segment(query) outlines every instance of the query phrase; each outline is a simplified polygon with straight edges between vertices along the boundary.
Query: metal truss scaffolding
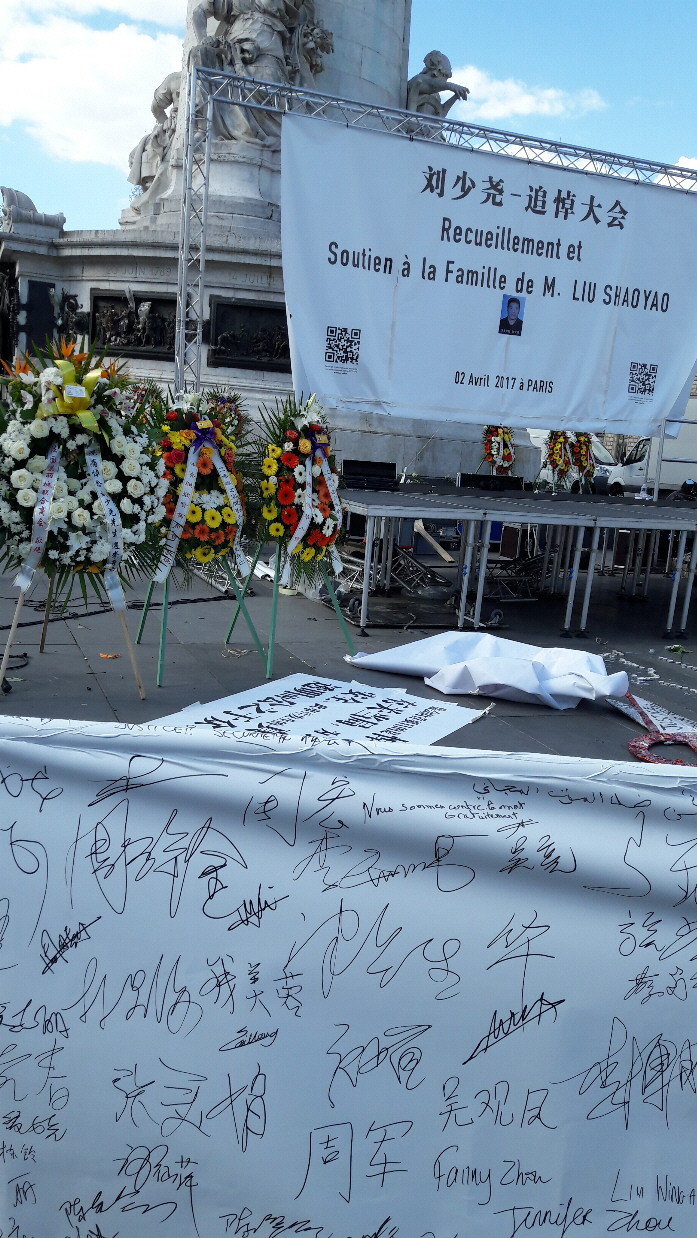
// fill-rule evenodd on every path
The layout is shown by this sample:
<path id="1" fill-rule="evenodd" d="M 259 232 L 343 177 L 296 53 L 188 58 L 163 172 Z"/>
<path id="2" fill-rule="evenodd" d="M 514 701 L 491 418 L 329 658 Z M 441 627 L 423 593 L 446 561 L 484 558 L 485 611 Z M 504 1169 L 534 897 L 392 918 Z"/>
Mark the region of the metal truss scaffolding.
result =
<path id="1" fill-rule="evenodd" d="M 281 116 L 290 111 L 354 126 L 388 132 L 414 141 L 443 142 L 466 149 L 509 156 L 534 164 L 560 167 L 638 184 L 651 184 L 685 193 L 697 193 L 697 169 L 683 168 L 445 119 L 432 118 L 403 110 L 356 102 L 288 85 L 268 83 L 194 65 L 187 79 L 183 192 L 180 242 L 175 360 L 175 384 L 177 391 L 198 390 L 200 384 L 202 337 L 205 304 L 206 222 L 209 174 L 216 105 L 234 105 Z"/>

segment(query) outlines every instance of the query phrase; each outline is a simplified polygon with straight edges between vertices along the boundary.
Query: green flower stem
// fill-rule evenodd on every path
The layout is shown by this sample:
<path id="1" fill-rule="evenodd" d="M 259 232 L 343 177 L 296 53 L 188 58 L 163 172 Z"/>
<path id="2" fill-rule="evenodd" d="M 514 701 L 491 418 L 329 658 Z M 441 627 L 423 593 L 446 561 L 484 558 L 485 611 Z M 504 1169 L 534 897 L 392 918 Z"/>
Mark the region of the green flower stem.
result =
<path id="1" fill-rule="evenodd" d="M 320 570 L 326 586 L 335 612 L 339 621 L 344 638 L 351 656 L 355 655 L 356 651 L 350 635 L 349 630 L 342 613 L 329 575 L 323 562 L 320 565 Z"/>
<path id="2" fill-rule="evenodd" d="M 225 638 L 225 645 L 227 646 L 230 640 L 231 636 L 241 612 L 241 603 L 246 595 L 247 590 L 251 582 L 252 577 L 263 547 L 263 543 L 259 542 L 249 573 L 243 588 L 241 598 L 238 597 L 237 604 L 233 613 L 232 619 Z M 225 559 L 221 560 L 229 578 L 233 579 Z"/>
<path id="3" fill-rule="evenodd" d="M 266 678 L 268 679 L 272 678 L 273 670 L 273 661 L 278 603 L 281 569 L 281 544 L 278 543 L 276 551 L 271 618 L 267 661 Z"/>
<path id="4" fill-rule="evenodd" d="M 166 646 L 166 636 L 168 612 L 169 584 L 169 576 L 166 576 L 164 583 L 159 646 L 158 650 L 157 687 L 162 686 L 163 680 L 163 670 Z"/>
<path id="5" fill-rule="evenodd" d="M 140 645 L 152 597 L 155 586 L 155 582 L 151 580 L 148 586 L 146 597 L 141 614 L 140 621 L 136 637 L 136 643 Z"/>
<path id="6" fill-rule="evenodd" d="M 236 596 L 237 602 L 236 610 L 225 641 L 226 645 L 240 613 L 242 613 L 258 652 L 263 661 L 267 655 L 260 640 L 254 624 L 243 601 L 250 583 L 254 567 L 262 550 L 260 545 L 250 572 L 245 581 L 241 592 L 237 583 L 226 559 L 222 559 L 222 564 L 230 582 L 231 587 Z"/>

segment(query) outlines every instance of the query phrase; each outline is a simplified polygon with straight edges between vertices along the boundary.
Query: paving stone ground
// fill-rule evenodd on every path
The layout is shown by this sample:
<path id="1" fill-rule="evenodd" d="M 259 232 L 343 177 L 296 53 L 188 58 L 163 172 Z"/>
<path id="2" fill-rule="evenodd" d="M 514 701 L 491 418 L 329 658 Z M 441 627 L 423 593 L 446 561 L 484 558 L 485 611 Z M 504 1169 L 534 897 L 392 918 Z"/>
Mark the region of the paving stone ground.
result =
<path id="1" fill-rule="evenodd" d="M 13 691 L 0 699 L 0 710 L 6 715 L 136 723 L 168 715 L 193 703 L 210 701 L 266 682 L 266 668 L 242 619 L 225 644 L 235 600 L 196 578 L 188 588 L 171 586 L 163 685 L 156 685 L 161 619 L 161 591 L 156 591 L 137 653 L 147 699 L 139 699 L 117 619 L 109 609 L 73 602 L 63 614 L 51 613 L 44 653 L 39 653 L 46 588 L 39 574 L 25 604 L 12 653 L 28 657 L 12 659 L 8 673 Z M 684 653 L 670 652 L 674 640 L 663 636 L 671 582 L 663 576 L 652 580 L 648 600 L 630 600 L 617 576 L 596 579 L 586 640 L 561 638 L 565 599 L 548 597 L 535 601 L 503 603 L 504 626 L 498 630 L 507 638 L 547 646 L 572 645 L 602 654 L 608 670 L 627 669 L 631 691 L 697 723 L 697 615 L 693 616 L 694 643 L 688 634 L 680 638 Z M 636 725 L 604 703 L 581 702 L 574 710 L 556 711 L 540 705 L 496 701 L 487 716 L 440 741 L 447 746 L 517 752 L 550 753 L 611 760 L 630 760 L 626 742 L 642 733 Z M 272 679 L 302 671 L 337 679 L 403 687 L 422 698 L 448 699 L 481 709 L 482 697 L 444 698 L 419 679 L 353 668 L 345 662 L 346 644 L 333 610 L 321 603 L 299 595 L 280 597 Z M 407 600 L 396 598 L 390 602 L 395 628 L 371 628 L 365 637 L 355 626 L 349 629 L 356 648 L 370 652 L 432 635 L 434 630 L 415 627 Z M 248 599 L 249 613 L 262 641 L 268 640 L 272 593 L 269 581 L 254 581 L 254 596 Z M 12 620 L 17 594 L 10 577 L 0 577 L 0 627 L 3 643 Z M 128 626 L 135 638 L 146 589 L 145 584 L 128 592 Z M 679 755 L 692 763 L 697 757 L 682 748 Z M 452 625 L 444 616 L 444 629 Z"/>

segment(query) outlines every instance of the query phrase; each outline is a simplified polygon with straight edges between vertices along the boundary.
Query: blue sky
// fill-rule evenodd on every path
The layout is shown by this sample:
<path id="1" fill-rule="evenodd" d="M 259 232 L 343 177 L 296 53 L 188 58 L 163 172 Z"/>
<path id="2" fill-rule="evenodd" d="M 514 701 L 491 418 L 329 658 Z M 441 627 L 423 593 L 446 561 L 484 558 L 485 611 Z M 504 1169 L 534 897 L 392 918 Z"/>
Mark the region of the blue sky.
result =
<path id="1" fill-rule="evenodd" d="M 419 70 L 424 54 L 435 47 L 450 56 L 456 79 L 471 88 L 470 99 L 450 115 L 506 129 L 656 160 L 697 166 L 697 131 L 692 80 L 697 31 L 696 0 L 526 0 L 504 4 L 499 0 L 412 0 L 411 73 Z M 0 0 L 3 38 L 0 48 L 0 182 L 30 194 L 39 210 L 65 212 L 68 229 L 114 227 L 131 191 L 126 178 L 128 153 L 150 125 L 149 106 L 153 89 L 166 73 L 180 66 L 186 0 Z"/>

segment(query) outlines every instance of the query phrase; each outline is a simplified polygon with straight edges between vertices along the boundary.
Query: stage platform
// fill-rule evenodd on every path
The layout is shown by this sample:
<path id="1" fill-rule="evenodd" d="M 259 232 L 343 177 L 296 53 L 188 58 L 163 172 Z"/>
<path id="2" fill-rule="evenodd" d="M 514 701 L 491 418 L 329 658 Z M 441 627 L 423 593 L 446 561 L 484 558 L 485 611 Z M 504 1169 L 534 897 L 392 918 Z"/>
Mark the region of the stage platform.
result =
<path id="1" fill-rule="evenodd" d="M 662 630 L 665 635 L 680 634 L 686 630 L 697 559 L 697 503 L 615 498 L 611 496 L 470 490 L 453 486 L 436 490 L 408 486 L 396 492 L 343 491 L 341 497 L 350 522 L 351 515 L 365 517 L 365 541 L 361 587 L 360 629 L 369 628 L 369 599 L 371 591 L 390 591 L 392 549 L 404 522 L 449 522 L 459 531 L 457 628 L 483 626 L 482 609 L 494 525 L 532 529 L 543 548 L 543 578 L 551 571 L 553 591 L 562 588 L 568 600 L 562 632 L 585 634 L 594 580 L 603 537 L 627 530 L 629 537 L 625 569 L 635 591 L 643 577 L 643 588 L 648 591 L 660 535 L 669 535 L 668 559 L 672 583 Z M 586 574 L 579 620 L 574 624 L 574 609 L 579 578 Z"/>

